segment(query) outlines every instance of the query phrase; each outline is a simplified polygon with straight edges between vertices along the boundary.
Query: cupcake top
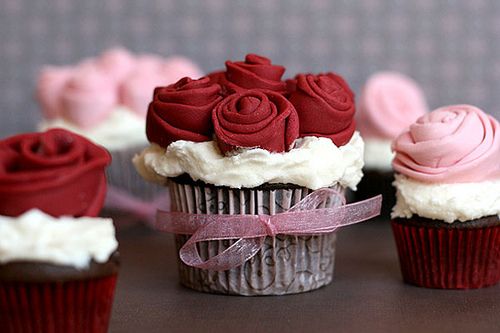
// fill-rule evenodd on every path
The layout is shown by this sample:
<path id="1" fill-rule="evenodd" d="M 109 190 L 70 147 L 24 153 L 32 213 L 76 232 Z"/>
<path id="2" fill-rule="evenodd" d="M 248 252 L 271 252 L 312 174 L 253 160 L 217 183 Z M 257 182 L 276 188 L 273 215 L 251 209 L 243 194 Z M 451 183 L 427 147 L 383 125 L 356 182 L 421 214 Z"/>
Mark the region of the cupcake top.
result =
<path id="1" fill-rule="evenodd" d="M 409 217 L 415 214 L 424 217 L 443 220 L 447 222 L 471 220 L 485 216 L 500 214 L 500 126 L 497 120 L 472 105 L 453 105 L 440 108 L 420 118 L 393 141 L 393 149 L 396 155 L 392 164 L 398 174 L 395 184 L 397 188 L 397 203 L 393 210 L 393 217 Z"/>
<path id="2" fill-rule="evenodd" d="M 39 127 L 42 130 L 55 127 L 63 127 L 83 135 L 112 150 L 143 144 L 147 142 L 144 133 L 144 125 L 147 106 L 151 98 L 154 87 L 171 83 L 186 75 L 197 77 L 201 76 L 199 68 L 187 59 L 179 57 L 163 58 L 152 55 L 134 55 L 122 48 L 108 50 L 97 58 L 87 59 L 76 65 L 60 67 L 52 66 L 43 68 L 39 75 L 37 85 L 37 96 L 44 118 Z"/>
<path id="3" fill-rule="evenodd" d="M 392 140 L 421 116 L 426 113 L 428 109 L 423 92 L 416 82 L 401 73 L 393 72 L 380 72 L 371 76 L 365 84 L 359 99 L 359 111 L 357 115 L 358 127 L 365 141 L 365 164 L 367 168 L 385 171 L 391 170 L 391 163 L 394 156 L 390 147 Z"/>
<path id="4" fill-rule="evenodd" d="M 115 230 L 111 219 L 86 217 L 76 218 L 65 216 L 56 219 L 34 208 L 18 217 L 10 217 L 0 216 L 0 233 L 2 237 L 0 244 L 0 264 L 15 262 L 36 262 L 70 266 L 80 269 L 86 269 L 92 261 L 99 263 L 105 263 L 117 249 L 118 243 L 115 237 Z"/>
<path id="5" fill-rule="evenodd" d="M 149 108 L 146 127 L 147 135 L 152 145 L 134 158 L 134 164 L 144 178 L 162 183 L 168 178 L 187 173 L 195 180 L 201 180 L 211 184 L 236 188 L 257 186 L 267 183 L 289 183 L 315 189 L 339 183 L 354 189 L 361 178 L 363 141 L 355 131 L 354 112 L 354 95 L 345 81 L 335 73 L 317 74 L 299 74 L 296 78 L 292 91 L 286 91 L 287 84 L 281 80 L 285 67 L 272 64 L 267 58 L 251 54 L 246 57 L 245 62 L 227 62 L 227 72 L 218 72 L 197 80 L 185 78 L 168 87 L 155 89 L 153 100 Z"/>
<path id="6" fill-rule="evenodd" d="M 46 132 L 21 134 L 0 140 L 0 215 L 17 216 L 32 208 L 37 208 L 53 216 L 69 215 L 76 216 L 97 216 L 103 204 L 106 190 L 105 168 L 111 163 L 111 157 L 105 149 L 74 133 L 61 129 L 53 129 Z"/>

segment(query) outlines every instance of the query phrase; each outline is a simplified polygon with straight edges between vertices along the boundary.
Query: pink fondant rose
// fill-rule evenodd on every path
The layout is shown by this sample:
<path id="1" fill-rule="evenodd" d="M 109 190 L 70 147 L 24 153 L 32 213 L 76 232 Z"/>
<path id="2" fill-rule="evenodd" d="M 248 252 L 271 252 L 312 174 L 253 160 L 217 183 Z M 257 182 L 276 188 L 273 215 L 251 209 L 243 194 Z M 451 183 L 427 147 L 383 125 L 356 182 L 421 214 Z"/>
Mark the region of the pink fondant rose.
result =
<path id="1" fill-rule="evenodd" d="M 244 62 L 241 61 L 237 62 L 226 61 L 226 72 L 215 72 L 208 75 L 213 81 L 218 83 L 224 87 L 226 94 L 237 92 L 241 92 L 250 89 L 261 89 L 284 93 L 286 92 L 286 84 L 281 78 L 286 69 L 282 66 L 272 64 L 269 59 L 255 54 L 248 54 L 245 58 Z"/>
<path id="2" fill-rule="evenodd" d="M 357 125 L 363 137 L 372 137 L 392 140 L 411 124 L 428 111 L 424 95 L 417 83 L 402 74 L 389 72 L 381 72 L 371 77 L 367 82 L 361 94 Z"/>
<path id="3" fill-rule="evenodd" d="M 99 67 L 93 63 L 85 63 L 74 70 L 61 92 L 62 117 L 63 117 L 82 128 L 94 126 L 104 119 L 110 114 L 117 103 L 118 96 L 116 83 L 103 71 Z"/>
<path id="4" fill-rule="evenodd" d="M 290 95 L 289 100 L 296 108 L 300 121 L 300 137 L 308 136 L 329 137 L 337 146 L 341 146 L 349 142 L 355 130 L 355 122 L 353 118 L 355 112 L 354 95 L 343 78 L 333 73 L 316 75 L 308 74 L 301 74 L 296 77 L 296 84 L 295 89 Z"/>
<path id="5" fill-rule="evenodd" d="M 198 80 L 193 80 L 187 77 L 170 86 L 155 89 L 153 100 L 149 106 L 146 122 L 146 128 L 147 136 L 150 142 L 154 142 L 163 147 L 167 147 L 172 142 L 179 140 L 185 140 L 199 142 L 210 140 L 212 129 L 210 119 L 213 108 L 222 98 L 220 95 L 220 86 L 211 82 L 209 78 L 205 77 Z"/>
<path id="6" fill-rule="evenodd" d="M 299 129 L 298 118 L 296 111 L 292 104 L 281 94 L 269 91 L 253 90 L 248 90 L 241 93 L 237 93 L 227 97 L 216 106 L 212 114 L 212 120 L 218 145 L 221 151 L 225 153 L 239 147 L 252 148 L 258 147 L 273 152 L 279 152 L 288 151 L 297 137 Z"/>
<path id="7" fill-rule="evenodd" d="M 425 182 L 447 183 L 468 182 L 476 182 L 500 177 L 500 127 L 498 121 L 486 114 L 476 107 L 468 105 L 454 105 L 440 108 L 428 114 L 421 117 L 396 139 L 393 143 L 393 149 L 396 155 L 392 165 L 396 171 L 414 179 Z"/>

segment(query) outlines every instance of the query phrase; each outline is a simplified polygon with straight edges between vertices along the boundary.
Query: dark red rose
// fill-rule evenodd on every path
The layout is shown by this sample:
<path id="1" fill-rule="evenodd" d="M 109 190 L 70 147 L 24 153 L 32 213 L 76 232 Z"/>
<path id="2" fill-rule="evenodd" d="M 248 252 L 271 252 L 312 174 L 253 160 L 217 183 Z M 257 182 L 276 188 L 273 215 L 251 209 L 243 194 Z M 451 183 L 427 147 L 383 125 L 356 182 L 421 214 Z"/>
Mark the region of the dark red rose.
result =
<path id="1" fill-rule="evenodd" d="M 298 116 L 294 107 L 285 97 L 278 93 L 256 89 L 246 91 L 228 96 L 217 105 L 212 114 L 212 120 L 218 145 L 221 151 L 225 153 L 240 147 L 251 148 L 258 147 L 273 152 L 279 152 L 288 151 L 299 134 Z"/>
<path id="2" fill-rule="evenodd" d="M 111 158 L 107 151 L 84 138 L 71 132 L 61 129 L 53 129 L 43 133 L 30 133 L 13 136 L 0 141 L 0 215 L 17 216 L 33 208 L 37 208 L 53 216 L 69 215 L 74 216 L 97 216 L 103 205 L 106 192 L 106 186 L 105 167 L 110 164 Z"/>
<path id="3" fill-rule="evenodd" d="M 295 90 L 290 95 L 289 100 L 296 108 L 300 121 L 300 137 L 309 136 L 329 137 L 338 147 L 348 143 L 353 134 L 355 129 L 354 113 L 355 113 L 354 95 L 348 85 L 343 78 L 333 73 L 327 73 L 318 75 L 306 74 L 301 74 L 296 77 L 297 81 Z"/>
<path id="4" fill-rule="evenodd" d="M 240 92 L 250 89 L 261 89 L 273 91 L 280 93 L 286 93 L 286 84 L 281 78 L 286 69 L 282 66 L 272 64 L 268 58 L 253 54 L 248 54 L 245 58 L 245 62 L 236 62 L 226 61 L 226 72 L 216 72 L 209 74 L 212 79 L 224 87 L 226 95 L 231 93 Z"/>
<path id="5" fill-rule="evenodd" d="M 165 148 L 171 143 L 178 140 L 185 140 L 197 142 L 207 141 L 211 139 L 212 129 L 210 118 L 213 108 L 222 98 L 220 95 L 220 86 L 211 82 L 209 78 L 205 77 L 195 80 L 185 77 L 174 84 L 167 87 L 155 88 L 153 99 L 149 106 L 146 122 L 146 132 L 149 141 L 156 143 Z"/>

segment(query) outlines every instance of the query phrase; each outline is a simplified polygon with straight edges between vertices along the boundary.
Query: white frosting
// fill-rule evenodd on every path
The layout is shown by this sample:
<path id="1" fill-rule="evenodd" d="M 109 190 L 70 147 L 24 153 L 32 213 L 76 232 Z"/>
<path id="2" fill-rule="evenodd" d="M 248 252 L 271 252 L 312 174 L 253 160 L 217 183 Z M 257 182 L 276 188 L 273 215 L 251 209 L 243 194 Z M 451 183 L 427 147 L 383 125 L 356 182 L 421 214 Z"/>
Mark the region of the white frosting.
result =
<path id="1" fill-rule="evenodd" d="M 39 126 L 39 130 L 44 131 L 50 128 L 58 127 L 66 129 L 81 135 L 89 139 L 94 142 L 103 146 L 109 150 L 117 150 L 137 145 L 144 145 L 148 144 L 145 132 L 145 118 L 141 117 L 124 107 L 118 107 L 103 121 L 97 125 L 90 128 L 82 128 L 73 123 L 61 118 L 50 120 L 44 120 Z"/>
<path id="2" fill-rule="evenodd" d="M 219 186 L 228 186 L 234 188 L 247 187 L 251 188 L 267 183 L 290 183 L 313 189 L 331 186 L 338 183 L 342 186 L 351 188 L 355 190 L 362 176 L 364 142 L 359 134 L 355 132 L 349 143 L 338 148 L 330 139 L 321 137 L 307 137 L 296 140 L 295 148 L 285 153 L 274 153 L 261 149 L 244 149 L 232 156 L 225 156 L 221 154 L 215 141 L 211 141 L 198 143 L 182 140 L 171 143 L 166 150 L 156 145 L 150 146 L 134 157 L 134 163 L 138 171 L 145 179 L 156 182 L 164 183 L 166 177 L 175 177 L 187 172 L 195 180 L 199 180 Z"/>
<path id="3" fill-rule="evenodd" d="M 4 263 L 16 261 L 36 261 L 71 266 L 78 268 L 87 268 L 92 259 L 99 263 L 106 262 L 110 256 L 118 248 L 118 243 L 115 237 L 115 230 L 111 219 L 83 217 L 79 218 L 67 217 L 54 218 L 36 209 L 33 209 L 16 218 L 0 216 L 0 263 Z"/>
<path id="4" fill-rule="evenodd" d="M 392 171 L 392 161 L 394 157 L 394 154 L 391 150 L 391 140 L 370 138 L 364 138 L 365 146 L 364 156 L 365 166 L 366 169 L 373 169 L 383 171 Z"/>
<path id="5" fill-rule="evenodd" d="M 463 222 L 487 216 L 496 215 L 500 216 L 500 179 L 492 181 L 488 181 L 476 183 L 432 184 L 424 183 L 416 181 L 402 175 L 397 175 L 394 184 L 397 190 L 397 202 L 393 209 L 391 216 L 394 218 L 398 217 L 409 218 L 414 214 L 427 218 L 441 220 L 450 223 L 457 221 Z"/>

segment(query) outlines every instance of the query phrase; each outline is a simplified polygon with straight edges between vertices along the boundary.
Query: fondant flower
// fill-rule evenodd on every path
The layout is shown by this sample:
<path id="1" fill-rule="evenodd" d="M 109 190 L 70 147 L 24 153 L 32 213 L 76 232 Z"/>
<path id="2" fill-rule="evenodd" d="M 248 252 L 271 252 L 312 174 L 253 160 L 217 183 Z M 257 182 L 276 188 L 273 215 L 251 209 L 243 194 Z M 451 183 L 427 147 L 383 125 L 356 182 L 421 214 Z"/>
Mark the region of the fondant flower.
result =
<path id="1" fill-rule="evenodd" d="M 393 149 L 396 155 L 392 165 L 396 171 L 414 179 L 425 182 L 448 183 L 484 181 L 483 180 L 500 178 L 500 125 L 494 118 L 486 114 L 476 107 L 468 105 L 453 105 L 440 108 L 428 114 L 421 117 L 404 132 L 393 141 Z"/>
<path id="2" fill-rule="evenodd" d="M 245 58 L 245 62 L 236 62 L 226 61 L 226 72 L 216 72 L 209 75 L 211 79 L 223 86 L 228 93 L 241 92 L 248 89 L 260 89 L 269 90 L 281 93 L 286 93 L 286 84 L 281 78 L 286 69 L 282 66 L 272 64 L 269 59 L 255 54 L 248 54 Z"/>
<path id="3" fill-rule="evenodd" d="M 354 95 L 347 83 L 339 76 L 333 73 L 316 75 L 308 74 L 299 74 L 296 78 L 297 81 L 295 89 L 290 95 L 289 100 L 296 108 L 300 121 L 300 137 L 308 136 L 329 137 L 338 147 L 348 143 L 354 132 L 355 128 L 354 114 L 355 112 Z"/>
<path id="4" fill-rule="evenodd" d="M 38 76 L 36 95 L 38 101 L 39 101 L 44 117 L 48 119 L 53 119 L 61 116 L 62 112 L 61 95 L 62 91 L 72 74 L 72 68 L 67 67 L 45 66 L 40 72 Z"/>
<path id="5" fill-rule="evenodd" d="M 357 125 L 363 137 L 371 137 L 392 140 L 411 124 L 428 111 L 424 95 L 417 83 L 402 74 L 390 72 L 381 72 L 369 78 L 363 89 L 360 100 Z"/>
<path id="6" fill-rule="evenodd" d="M 248 148 L 261 148 L 273 152 L 279 152 L 288 151 L 299 134 L 299 126 L 297 113 L 292 104 L 281 94 L 269 91 L 253 90 L 248 90 L 241 93 L 237 93 L 227 97 L 216 106 L 212 114 L 212 121 L 214 125 L 214 130 L 220 150 L 225 153 L 241 147 Z"/>
<path id="7" fill-rule="evenodd" d="M 93 63 L 84 63 L 74 70 L 61 92 L 62 116 L 71 122 L 82 128 L 90 127 L 98 123 L 110 114 L 117 103 L 118 98 L 117 85 L 106 73 Z"/>
<path id="8" fill-rule="evenodd" d="M 155 89 L 153 100 L 149 106 L 146 122 L 146 128 L 147 136 L 150 142 L 154 142 L 163 147 L 167 147 L 172 142 L 179 140 L 185 140 L 199 142 L 210 140 L 212 129 L 210 119 L 213 108 L 222 98 L 220 95 L 220 86 L 211 82 L 209 78 L 205 77 L 197 80 L 193 80 L 187 77 L 180 80 L 176 83 L 167 87 L 159 88 Z"/>
<path id="9" fill-rule="evenodd" d="M 136 60 L 135 56 L 126 50 L 122 48 L 115 48 L 105 51 L 98 59 L 97 57 L 96 61 L 101 70 L 103 70 L 108 76 L 110 78 L 116 82 L 119 83 L 123 82 L 136 66 Z"/>
<path id="10" fill-rule="evenodd" d="M 110 154 L 104 149 L 95 145 L 86 139 L 80 136 L 62 129 L 55 129 L 42 133 L 33 133 L 17 135 L 0 141 L 0 215 L 17 216 L 30 209 L 37 208 L 53 216 L 69 215 L 74 216 L 97 216 L 104 202 L 106 187 L 105 167 L 110 163 Z"/>

